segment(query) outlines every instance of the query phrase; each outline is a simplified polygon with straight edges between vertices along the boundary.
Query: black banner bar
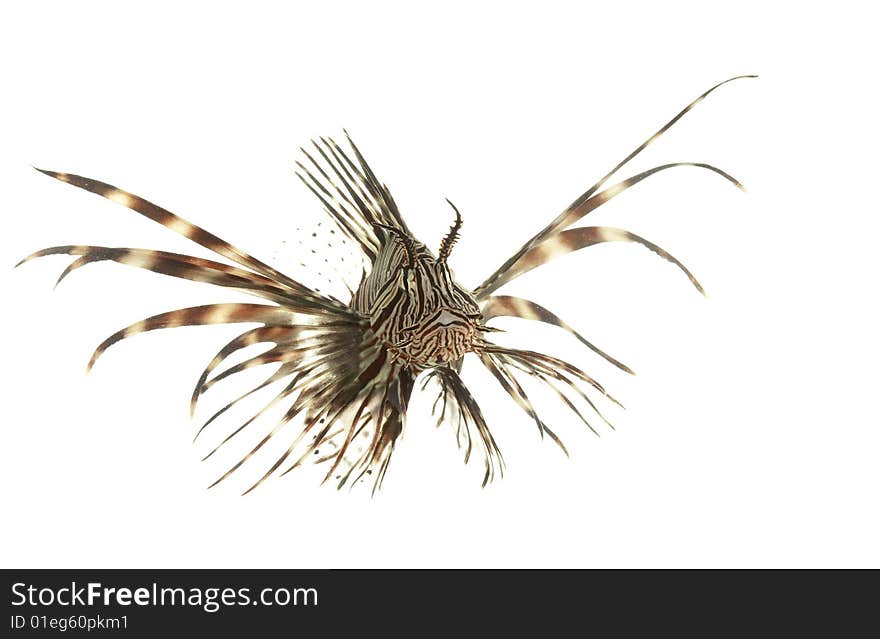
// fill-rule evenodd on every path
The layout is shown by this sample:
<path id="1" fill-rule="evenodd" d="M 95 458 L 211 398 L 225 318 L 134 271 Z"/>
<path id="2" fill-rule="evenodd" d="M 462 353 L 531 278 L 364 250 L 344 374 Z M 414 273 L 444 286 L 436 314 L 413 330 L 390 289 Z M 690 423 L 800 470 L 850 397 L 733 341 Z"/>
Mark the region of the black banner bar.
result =
<path id="1" fill-rule="evenodd" d="M 189 632 L 252 635 L 277 631 L 335 637 L 344 632 L 359 632 L 371 636 L 396 630 L 413 637 L 445 631 L 470 635 L 481 629 L 493 636 L 503 627 L 522 629 L 527 621 L 547 636 L 584 633 L 610 627 L 628 633 L 695 630 L 709 636 L 733 630 L 755 634 L 790 633 L 793 627 L 807 625 L 814 632 L 824 627 L 838 637 L 846 627 L 877 631 L 875 574 L 838 571 L 695 571 L 351 570 L 316 571 L 286 570 L 3 570 L 5 609 L 2 636 L 23 637 L 38 633 L 145 636 Z"/>

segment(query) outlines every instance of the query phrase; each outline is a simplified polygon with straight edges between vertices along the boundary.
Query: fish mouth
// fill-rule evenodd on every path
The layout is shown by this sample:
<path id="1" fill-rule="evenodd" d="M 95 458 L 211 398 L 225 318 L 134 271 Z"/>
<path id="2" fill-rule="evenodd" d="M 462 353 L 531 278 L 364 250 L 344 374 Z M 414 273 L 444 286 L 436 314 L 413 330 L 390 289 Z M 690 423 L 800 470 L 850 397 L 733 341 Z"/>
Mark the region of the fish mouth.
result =
<path id="1" fill-rule="evenodd" d="M 477 330 L 472 319 L 465 314 L 449 308 L 441 308 L 417 324 L 406 329 L 405 338 L 389 346 L 396 355 L 406 360 L 410 365 L 423 368 L 441 365 L 457 360 L 472 349 Z"/>

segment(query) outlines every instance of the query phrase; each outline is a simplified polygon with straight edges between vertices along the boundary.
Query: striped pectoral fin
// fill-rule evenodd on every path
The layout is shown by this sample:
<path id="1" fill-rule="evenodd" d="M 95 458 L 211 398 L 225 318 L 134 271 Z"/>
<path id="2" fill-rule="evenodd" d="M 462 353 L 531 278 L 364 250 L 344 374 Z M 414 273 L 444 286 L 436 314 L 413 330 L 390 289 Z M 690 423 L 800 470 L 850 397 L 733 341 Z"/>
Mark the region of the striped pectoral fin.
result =
<path id="1" fill-rule="evenodd" d="M 527 252 L 548 242 L 556 234 L 575 223 L 600 206 L 650 176 L 668 169 L 678 167 L 695 167 L 708 170 L 721 176 L 743 191 L 745 187 L 735 178 L 721 169 L 705 163 L 685 162 L 678 162 L 658 166 L 628 178 L 598 193 L 587 198 L 582 197 L 577 200 L 540 233 L 533 238 L 510 259 L 480 285 L 474 292 L 478 299 L 486 296 L 517 275 L 511 275 L 511 270 L 520 264 Z M 588 191 L 584 196 L 592 192 Z"/>
<path id="2" fill-rule="evenodd" d="M 307 388 L 300 388 L 300 383 L 306 374 L 300 371 L 294 378 L 270 403 L 221 442 L 206 458 L 211 455 L 224 444 L 261 416 L 268 409 L 299 390 L 300 392 L 275 426 L 248 452 L 208 487 L 211 488 L 225 480 L 249 460 L 284 428 L 300 415 L 307 414 L 305 422 L 289 446 L 256 483 L 247 488 L 242 494 L 247 494 L 254 490 L 276 471 L 300 444 L 308 433 L 318 424 L 334 420 L 341 408 L 333 402 L 340 396 L 338 394 L 315 412 L 313 402 L 315 395 Z M 283 475 L 299 465 L 295 464 L 280 474 Z"/>
<path id="3" fill-rule="evenodd" d="M 625 230 L 611 227 L 584 227 L 567 230 L 549 238 L 537 246 L 529 250 L 516 262 L 507 271 L 492 288 L 497 288 L 521 275 L 554 259 L 586 247 L 613 241 L 633 242 L 644 246 L 664 259 L 676 265 L 688 278 L 692 284 L 701 294 L 705 295 L 704 289 L 691 272 L 677 259 L 662 248 L 643 238 Z"/>
<path id="4" fill-rule="evenodd" d="M 633 370 L 594 345 L 559 317 L 547 309 L 527 299 L 505 295 L 501 296 L 490 296 L 483 301 L 482 312 L 483 320 L 487 321 L 495 317 L 506 316 L 538 321 L 559 327 L 569 332 L 587 347 L 613 365 L 630 374 L 635 375 Z"/>
<path id="5" fill-rule="evenodd" d="M 599 434 L 566 394 L 583 400 L 609 427 L 614 428 L 583 389 L 578 386 L 577 381 L 584 382 L 616 404 L 621 405 L 608 394 L 600 384 L 576 367 L 564 361 L 537 352 L 506 348 L 491 344 L 487 344 L 481 356 L 483 362 L 502 384 L 511 396 L 522 406 L 522 399 L 516 396 L 517 391 L 509 381 L 513 376 L 514 371 L 525 373 L 552 389 L 571 412 L 576 416 L 594 433 Z M 545 427 L 544 431 L 556 440 L 555 435 Z M 507 385 L 502 377 L 506 372 Z"/>
<path id="6" fill-rule="evenodd" d="M 570 219 L 577 209 L 581 208 L 594 198 L 594 194 L 616 173 L 638 155 L 647 147 L 658 139 L 677 122 L 709 95 L 722 86 L 739 79 L 756 78 L 756 75 L 741 75 L 730 78 L 715 85 L 703 93 L 687 105 L 674 117 L 648 138 L 570 205 L 568 209 L 558 216 L 544 232 L 548 235 L 569 226 L 574 220 Z M 678 166 L 695 166 L 708 169 L 721 175 L 742 189 L 742 185 L 736 180 L 726 173 L 708 164 L 683 162 L 664 165 L 646 171 L 621 182 L 596 196 L 600 200 L 587 210 L 581 213 L 574 219 L 578 219 L 607 200 L 645 178 L 659 171 Z"/>
<path id="7" fill-rule="evenodd" d="M 297 377 L 288 380 L 283 389 L 276 393 L 272 400 L 266 404 L 249 418 L 240 424 L 217 443 L 200 460 L 205 461 L 215 454 L 222 447 L 246 429 L 274 406 L 294 394 Z M 282 379 L 289 378 L 295 367 L 283 364 L 280 368 L 258 385 L 229 402 L 218 410 L 200 426 L 193 439 L 194 444 L 204 430 L 235 405 L 267 387 Z"/>
<path id="8" fill-rule="evenodd" d="M 244 371 L 270 364 L 283 363 L 295 363 L 303 358 L 302 349 L 291 348 L 285 345 L 271 347 L 266 351 L 233 365 L 205 381 L 201 387 L 201 392 L 204 393 L 211 389 L 215 384 Z"/>
<path id="9" fill-rule="evenodd" d="M 303 328 L 296 326 L 262 326 L 247 331 L 236 337 L 226 344 L 209 363 L 203 371 L 196 384 L 191 399 L 191 415 L 194 414 L 198 399 L 205 390 L 205 385 L 211 373 L 228 357 L 233 353 L 252 345 L 261 344 L 277 344 L 282 341 L 294 340 Z"/>
<path id="10" fill-rule="evenodd" d="M 437 367 L 432 372 L 440 384 L 444 403 L 444 412 L 448 408 L 448 417 L 456 427 L 456 437 L 460 447 L 463 433 L 465 444 L 465 464 L 469 460 L 473 438 L 469 429 L 474 428 L 482 448 L 484 466 L 483 487 L 493 480 L 497 469 L 500 476 L 504 474 L 504 459 L 481 410 L 475 399 L 456 371 L 451 368 Z"/>
<path id="11" fill-rule="evenodd" d="M 129 266 L 140 268 L 164 275 L 222 286 L 244 289 L 274 299 L 284 299 L 288 291 L 273 280 L 248 270 L 193 256 L 149 249 L 76 245 L 67 245 L 47 248 L 36 252 L 23 259 L 19 264 L 41 257 L 61 254 L 79 256 L 61 274 L 56 282 L 56 286 L 75 270 L 92 263 L 103 261 L 110 261 Z"/>
<path id="12" fill-rule="evenodd" d="M 146 217 L 223 256 L 249 268 L 279 283 L 298 289 L 303 286 L 273 268 L 200 227 L 191 223 L 175 214 L 144 199 L 111 185 L 89 178 L 73 174 L 37 169 L 40 172 L 64 182 L 106 198 L 137 212 Z"/>
<path id="13" fill-rule="evenodd" d="M 504 362 L 488 353 L 480 353 L 480 359 L 508 394 L 536 424 L 542 439 L 545 433 L 556 443 L 565 454 L 569 456 L 568 450 L 560 439 L 540 418 L 527 394 L 521 385 L 516 379 L 512 371 Z"/>
<path id="14" fill-rule="evenodd" d="M 213 482 L 207 487 L 211 489 L 226 479 L 251 458 L 269 441 L 274 437 L 287 425 L 292 421 L 300 411 L 301 407 L 298 402 L 295 402 L 278 422 L 257 444 Z M 264 413 L 279 402 L 289 397 L 295 382 L 291 382 L 270 402 L 222 441 L 207 455 L 203 459 L 207 459 L 232 438 L 258 419 Z"/>
<path id="15" fill-rule="evenodd" d="M 343 430 L 345 437 L 337 452 L 328 458 L 333 460 L 321 483 L 327 482 L 346 457 L 346 453 L 354 438 L 367 420 L 362 418 L 376 390 L 373 386 L 362 392 L 363 396 L 360 402 L 351 402 L 345 412 L 353 412 L 349 420 L 342 415 L 340 419 L 344 425 Z M 301 463 L 306 456 L 316 450 L 320 445 L 324 445 L 328 440 L 326 431 L 322 436 L 315 438 L 315 442 L 303 455 L 297 463 Z M 347 470 L 349 474 L 354 471 L 355 464 L 351 463 Z"/>
<path id="16" fill-rule="evenodd" d="M 249 492 L 278 471 L 282 476 L 297 467 L 324 441 L 340 428 L 347 429 L 346 440 L 350 443 L 367 421 L 375 425 L 373 442 L 351 466 L 339 471 L 345 476 L 342 485 L 359 464 L 362 472 L 374 472 L 374 480 L 381 481 L 395 441 L 402 430 L 404 411 L 396 407 L 404 407 L 413 384 L 410 373 L 398 369 L 387 363 L 384 352 L 379 351 L 372 340 L 360 339 L 354 354 L 346 341 L 332 337 L 326 346 L 331 350 L 323 356 L 312 356 L 304 363 L 289 364 L 290 359 L 285 356 L 282 368 L 295 376 L 272 403 L 296 395 L 279 422 L 236 463 L 220 476 L 211 486 L 218 484 L 236 471 L 295 419 L 304 418 L 286 449 L 245 493 Z M 258 413 L 218 444 L 214 451 L 255 421 L 263 413 Z M 347 365 L 337 364 L 337 358 L 345 358 Z M 282 345 L 275 349 L 279 354 L 287 349 Z M 280 468 L 289 460 L 293 462 L 285 469 Z M 306 437 L 312 435 L 314 439 L 308 444 Z M 324 352 L 316 347 L 315 354 Z M 323 461 L 333 458 L 328 455 Z"/>
<path id="17" fill-rule="evenodd" d="M 621 161 L 616 166 L 582 194 L 549 224 L 521 247 L 474 291 L 478 297 L 484 297 L 500 286 L 498 282 L 515 263 L 531 248 L 540 244 L 549 237 L 559 232 L 608 200 L 649 176 L 666 169 L 678 166 L 694 166 L 707 169 L 717 173 L 744 190 L 738 181 L 723 171 L 709 164 L 684 162 L 662 165 L 631 177 L 597 194 L 598 190 L 615 174 L 623 167 L 659 138 L 679 120 L 710 94 L 720 87 L 735 80 L 747 78 L 756 78 L 756 75 L 743 75 L 730 78 L 715 85 L 701 94 Z"/>
<path id="18" fill-rule="evenodd" d="M 97 347 L 88 364 L 87 370 L 91 369 L 101 354 L 114 344 L 122 340 L 137 334 L 158 329 L 197 325 L 232 323 L 259 323 L 274 325 L 290 323 L 291 313 L 281 307 L 268 305 L 233 303 L 224 303 L 179 309 L 150 317 L 135 323 L 115 333 L 106 339 Z"/>
<path id="19" fill-rule="evenodd" d="M 653 175 L 672 168 L 681 167 L 694 167 L 710 171 L 720 176 L 744 192 L 745 186 L 733 176 L 717 167 L 706 163 L 694 162 L 676 162 L 657 166 L 632 176 L 613 185 L 585 199 L 579 198 L 552 223 L 553 232 L 566 228 L 570 226 L 603 204 L 649 177 Z"/>
<path id="20" fill-rule="evenodd" d="M 282 453 L 264 474 L 242 494 L 247 494 L 255 489 L 277 471 L 294 453 L 304 439 L 316 426 L 321 425 L 311 444 L 306 447 L 306 453 L 294 459 L 293 463 L 280 473 L 282 477 L 301 465 L 309 452 L 313 452 L 332 427 L 350 407 L 352 401 L 358 397 L 359 389 L 344 385 L 335 387 L 336 391 L 320 407 L 314 401 L 317 397 L 304 390 L 281 422 L 290 421 L 288 416 L 305 411 L 306 416 L 304 425 L 287 449 Z M 275 429 L 248 454 L 251 455 L 278 431 Z M 353 424 L 349 427 L 353 428 L 357 425 Z"/>
<path id="21" fill-rule="evenodd" d="M 538 370 L 562 381 L 562 377 L 567 376 L 577 379 L 591 387 L 612 402 L 622 408 L 624 407 L 618 400 L 608 393 L 604 387 L 596 380 L 574 365 L 564 360 L 534 351 L 501 347 L 495 344 L 488 343 L 483 347 L 484 351 L 523 365 L 530 370 Z"/>
<path id="22" fill-rule="evenodd" d="M 603 204 L 650 176 L 670 168 L 685 166 L 702 168 L 718 174 L 742 190 L 746 189 L 737 179 L 717 167 L 705 163 L 677 162 L 658 166 L 628 178 L 590 197 L 577 200 L 539 234 L 534 237 L 479 286 L 473 292 L 478 299 L 482 299 L 521 273 L 521 265 L 526 254 L 547 243 L 555 236 Z M 585 195 L 593 192 L 589 191 Z"/>
<path id="23" fill-rule="evenodd" d="M 677 122 L 709 95 L 719 88 L 733 81 L 741 79 L 757 78 L 757 75 L 750 74 L 735 76 L 718 83 L 705 91 L 686 106 L 669 121 L 661 127 L 621 161 L 578 199 L 585 200 L 589 198 L 616 173 L 651 144 L 657 140 Z"/>
<path id="24" fill-rule="evenodd" d="M 199 428 L 194 436 L 193 441 L 195 443 L 208 426 L 209 426 L 225 413 L 242 401 L 276 382 L 288 377 L 296 370 L 295 364 L 283 363 L 279 368 L 266 378 L 261 383 L 236 397 L 214 412 Z M 203 458 L 203 460 L 215 452 L 216 452 L 216 447 L 209 455 Z M 227 439 L 231 438 L 231 434 Z"/>

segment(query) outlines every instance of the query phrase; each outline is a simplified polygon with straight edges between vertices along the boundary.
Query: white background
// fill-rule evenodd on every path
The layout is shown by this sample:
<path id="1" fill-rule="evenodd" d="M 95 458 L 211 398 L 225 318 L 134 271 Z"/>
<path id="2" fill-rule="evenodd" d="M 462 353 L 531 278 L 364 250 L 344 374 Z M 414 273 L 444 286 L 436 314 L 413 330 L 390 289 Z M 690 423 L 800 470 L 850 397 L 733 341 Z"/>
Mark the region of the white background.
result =
<path id="1" fill-rule="evenodd" d="M 3 61 L 0 272 L 3 293 L 2 566 L 13 567 L 150 567 L 879 566 L 877 359 L 877 168 L 876 23 L 865 3 L 798 4 L 623 3 L 443 3 L 430 10 L 411 3 L 191 5 L 33 4 L 8 5 L 0 22 L 0 57 Z M 669 161 L 709 161 L 734 174 L 750 188 L 745 195 L 708 172 L 680 168 L 653 177 L 594 213 L 587 222 L 625 227 L 662 245 L 689 265 L 708 290 L 703 300 L 674 267 L 631 244 L 593 247 L 528 274 L 505 290 L 544 304 L 639 372 L 635 378 L 620 374 L 556 328 L 500 319 L 511 343 L 561 354 L 588 369 L 628 406 L 606 411 L 618 429 L 595 437 L 550 404 L 543 409 L 573 454 L 567 460 L 472 361 L 466 373 L 509 462 L 505 478 L 481 491 L 479 464 L 463 465 L 449 428 L 433 429 L 428 396 L 419 396 L 381 493 L 336 491 L 308 472 L 292 473 L 241 499 L 241 482 L 204 490 L 222 468 L 200 464 L 191 437 L 207 407 L 191 423 L 186 406 L 196 375 L 236 328 L 177 329 L 141 336 L 111 348 L 88 377 L 83 367 L 96 343 L 133 320 L 181 306 L 240 299 L 230 292 L 109 264 L 89 266 L 51 292 L 66 258 L 49 258 L 12 270 L 19 257 L 47 245 L 85 243 L 205 252 L 120 206 L 39 175 L 30 165 L 91 176 L 143 195 L 275 264 L 295 271 L 299 236 L 312 229 L 320 208 L 291 173 L 299 144 L 348 129 L 393 193 L 418 237 L 435 246 L 452 220 L 445 196 L 462 210 L 466 224 L 451 261 L 462 283 L 474 286 L 601 175 L 702 90 L 742 72 L 762 75 L 720 89 L 626 169 L 622 176 Z M 215 408 L 248 380 L 216 390 Z"/>

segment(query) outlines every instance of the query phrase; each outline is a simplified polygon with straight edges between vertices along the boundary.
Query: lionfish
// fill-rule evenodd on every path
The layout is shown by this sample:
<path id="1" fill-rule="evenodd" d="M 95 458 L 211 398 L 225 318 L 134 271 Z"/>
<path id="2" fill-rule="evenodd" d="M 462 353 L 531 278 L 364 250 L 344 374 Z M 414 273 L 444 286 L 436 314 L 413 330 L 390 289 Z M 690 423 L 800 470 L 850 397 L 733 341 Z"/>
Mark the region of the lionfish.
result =
<path id="1" fill-rule="evenodd" d="M 320 202 L 337 230 L 361 251 L 364 265 L 359 284 L 347 302 L 305 285 L 202 228 L 142 198 L 105 183 L 77 175 L 38 169 L 42 173 L 120 204 L 213 251 L 234 264 L 158 250 L 79 245 L 56 246 L 32 253 L 18 264 L 51 254 L 77 256 L 57 280 L 92 262 L 111 261 L 175 277 L 237 289 L 261 299 L 263 303 L 220 303 L 179 309 L 149 317 L 114 333 L 98 346 L 88 364 L 89 369 L 106 349 L 125 338 L 156 329 L 207 324 L 255 324 L 223 346 L 199 376 L 191 398 L 191 415 L 201 395 L 219 381 L 249 369 L 275 363 L 277 369 L 255 387 L 232 400 L 205 422 L 196 436 L 237 403 L 278 381 L 283 385 L 265 406 L 217 442 L 205 460 L 240 434 L 274 405 L 285 409 L 277 423 L 211 486 L 228 478 L 268 443 L 286 431 L 290 444 L 245 494 L 276 473 L 285 474 L 310 459 L 329 465 L 323 481 L 336 477 L 339 488 L 373 476 L 373 493 L 380 487 L 396 444 L 404 431 L 407 409 L 417 378 L 438 383 L 439 393 L 433 405 L 438 424 L 451 423 L 466 464 L 476 444 L 484 462 L 483 487 L 504 469 L 503 458 L 481 409 L 460 376 L 465 357 L 478 360 L 545 435 L 567 452 L 561 440 L 540 417 L 521 382 L 529 377 L 547 386 L 586 427 L 597 432 L 577 404 L 581 402 L 610 427 L 594 400 L 598 396 L 619 405 L 594 378 L 567 361 L 540 352 L 503 347 L 487 339 L 492 318 L 506 316 L 543 322 L 564 329 L 608 363 L 632 375 L 632 370 L 594 345 L 549 309 L 524 298 L 494 294 L 496 290 L 525 273 L 563 255 L 605 242 L 635 242 L 677 266 L 701 294 L 704 289 L 678 259 L 650 241 L 622 229 L 601 226 L 573 227 L 581 218 L 647 177 L 674 167 L 689 166 L 712 171 L 742 189 L 742 184 L 727 173 L 706 163 L 678 162 L 659 165 L 602 189 L 608 180 L 714 90 L 732 80 L 751 76 L 736 76 L 704 92 L 634 150 L 521 247 L 475 289 L 468 290 L 456 282 L 448 263 L 462 225 L 461 213 L 450 202 L 456 218 L 435 253 L 412 235 L 388 188 L 378 178 L 346 131 L 348 151 L 329 138 L 318 138 L 296 163 L 296 174 Z M 222 362 L 238 351 L 257 344 L 271 348 L 216 373 Z"/>

